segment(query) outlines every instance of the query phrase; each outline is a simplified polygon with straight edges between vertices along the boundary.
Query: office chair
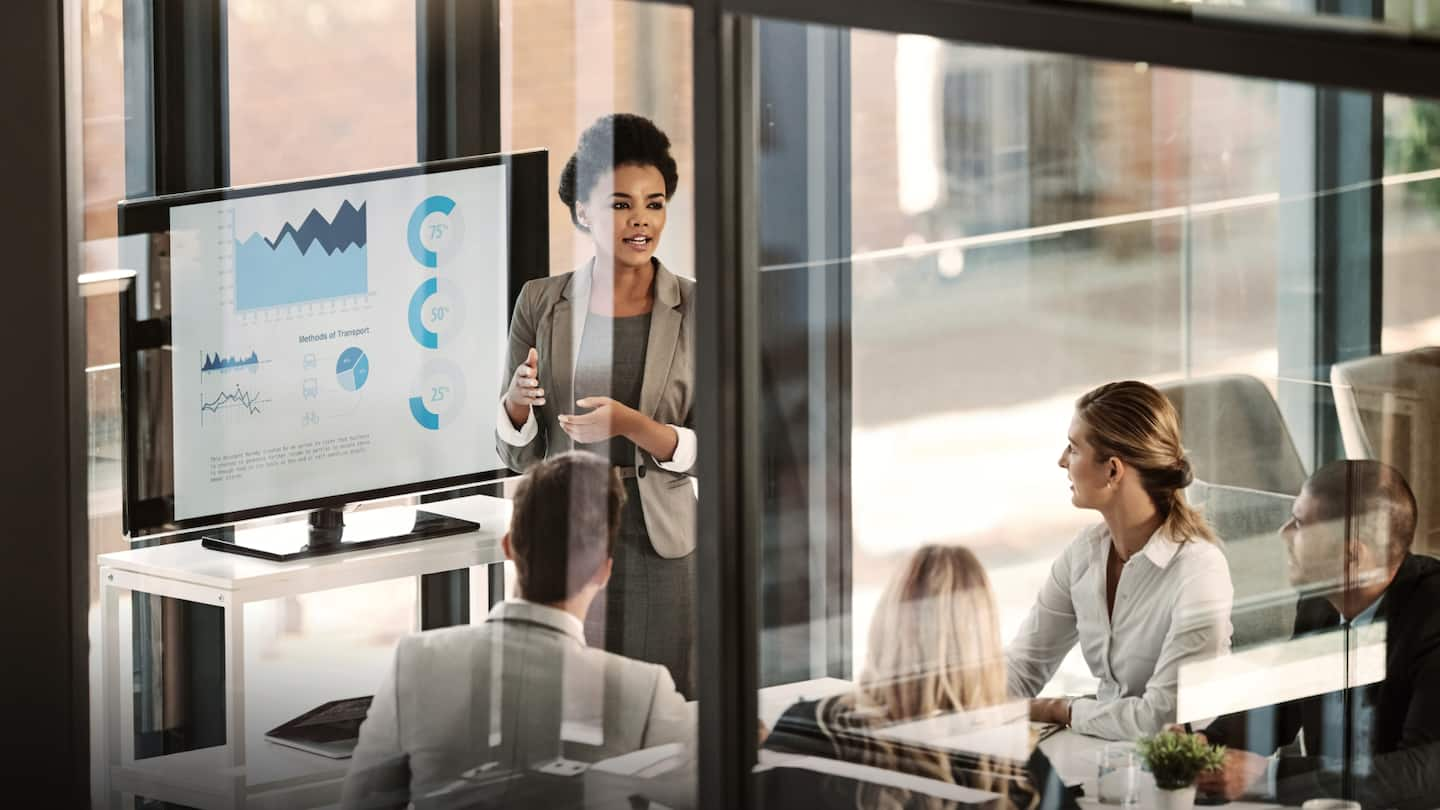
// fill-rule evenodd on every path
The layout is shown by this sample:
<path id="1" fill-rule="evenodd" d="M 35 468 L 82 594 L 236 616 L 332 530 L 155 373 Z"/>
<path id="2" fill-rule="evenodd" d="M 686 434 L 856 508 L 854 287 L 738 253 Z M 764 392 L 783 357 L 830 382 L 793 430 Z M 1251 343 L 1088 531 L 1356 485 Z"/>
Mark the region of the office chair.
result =
<path id="1" fill-rule="evenodd" d="M 1413 550 L 1419 553 L 1440 554 L 1440 347 L 1428 347 L 1405 352 L 1377 355 L 1336 364 L 1332 367 L 1331 378 L 1347 458 L 1378 460 L 1396 467 L 1405 477 L 1417 498 L 1418 520 Z"/>
<path id="2" fill-rule="evenodd" d="M 1171 401 L 1179 413 L 1183 439 L 1196 478 L 1217 485 L 1293 495 L 1298 493 L 1306 478 L 1306 472 L 1275 400 L 1262 381 L 1250 375 L 1222 375 L 1182 380 L 1157 386 Z"/>

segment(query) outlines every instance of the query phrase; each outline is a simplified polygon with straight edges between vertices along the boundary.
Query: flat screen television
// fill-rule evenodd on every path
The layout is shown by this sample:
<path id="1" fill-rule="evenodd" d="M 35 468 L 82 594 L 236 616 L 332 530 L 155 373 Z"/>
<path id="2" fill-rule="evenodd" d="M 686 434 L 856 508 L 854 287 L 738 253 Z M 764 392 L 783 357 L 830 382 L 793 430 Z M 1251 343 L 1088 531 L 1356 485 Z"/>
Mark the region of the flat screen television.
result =
<path id="1" fill-rule="evenodd" d="M 236 532 L 212 533 L 206 544 L 277 559 L 466 529 L 422 512 L 410 530 L 366 538 L 343 532 L 341 508 L 350 503 L 495 480 L 509 474 L 494 450 L 493 428 L 504 372 L 508 318 L 523 282 L 548 273 L 547 153 L 536 151 L 452 160 L 372 172 L 125 201 L 118 206 L 123 261 L 138 274 L 122 297 L 121 344 L 125 453 L 125 531 L 133 537 L 311 511 L 306 543 L 241 543 Z"/>

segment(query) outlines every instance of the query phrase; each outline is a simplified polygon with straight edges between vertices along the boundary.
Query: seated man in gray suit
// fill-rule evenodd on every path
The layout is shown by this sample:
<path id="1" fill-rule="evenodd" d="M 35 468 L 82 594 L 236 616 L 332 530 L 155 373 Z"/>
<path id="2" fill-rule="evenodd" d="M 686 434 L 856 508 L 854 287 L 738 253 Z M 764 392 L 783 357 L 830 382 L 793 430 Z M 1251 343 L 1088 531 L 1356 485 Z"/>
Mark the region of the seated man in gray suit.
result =
<path id="1" fill-rule="evenodd" d="M 624 495 L 619 477 L 608 461 L 589 453 L 571 452 L 533 466 L 517 488 L 509 533 L 503 538 L 504 553 L 515 565 L 518 596 L 495 606 L 485 623 L 424 632 L 400 640 L 393 663 L 368 712 L 344 787 L 342 807 L 399 807 L 443 788 L 511 773 L 564 773 L 575 762 L 591 762 L 670 742 L 688 743 L 694 736 L 694 717 L 665 667 L 627 659 L 584 644 L 583 621 L 591 602 L 608 581 Z"/>

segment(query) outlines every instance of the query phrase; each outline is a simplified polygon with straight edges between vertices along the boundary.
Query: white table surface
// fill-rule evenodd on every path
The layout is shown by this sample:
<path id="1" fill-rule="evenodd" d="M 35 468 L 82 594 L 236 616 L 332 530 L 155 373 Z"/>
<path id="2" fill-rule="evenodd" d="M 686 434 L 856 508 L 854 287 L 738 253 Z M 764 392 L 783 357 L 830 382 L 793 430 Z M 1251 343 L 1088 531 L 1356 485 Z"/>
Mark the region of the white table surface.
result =
<path id="1" fill-rule="evenodd" d="M 852 688 L 852 683 L 846 680 L 827 677 L 761 688 L 757 694 L 758 712 L 767 729 L 773 729 L 776 723 L 785 710 L 795 703 L 806 700 L 813 700 L 844 692 Z"/>

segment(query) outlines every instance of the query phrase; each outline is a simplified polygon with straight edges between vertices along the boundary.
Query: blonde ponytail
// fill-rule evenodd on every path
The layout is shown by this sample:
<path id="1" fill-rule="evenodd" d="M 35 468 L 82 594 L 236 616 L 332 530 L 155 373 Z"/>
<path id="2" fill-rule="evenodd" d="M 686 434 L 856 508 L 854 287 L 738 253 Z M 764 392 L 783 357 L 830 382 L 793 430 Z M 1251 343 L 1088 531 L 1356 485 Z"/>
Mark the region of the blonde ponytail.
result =
<path id="1" fill-rule="evenodd" d="M 1188 459 L 1183 459 L 1186 478 L 1185 485 L 1169 490 L 1168 503 L 1161 529 L 1173 542 L 1184 542 L 1190 539 L 1200 538 L 1215 543 L 1218 539 L 1216 533 L 1202 514 L 1188 503 L 1184 490 L 1193 480 Z"/>
<path id="2" fill-rule="evenodd" d="M 1089 430 L 1089 442 L 1105 457 L 1117 457 L 1139 472 L 1142 485 L 1162 517 L 1161 531 L 1173 542 L 1182 543 L 1197 538 L 1216 543 L 1216 534 L 1202 515 L 1187 503 L 1183 490 L 1194 481 L 1191 466 L 1182 446 L 1178 414 L 1169 399 L 1157 389 L 1140 381 L 1122 381 L 1105 384 L 1081 396 L 1076 404 L 1077 412 Z"/>

